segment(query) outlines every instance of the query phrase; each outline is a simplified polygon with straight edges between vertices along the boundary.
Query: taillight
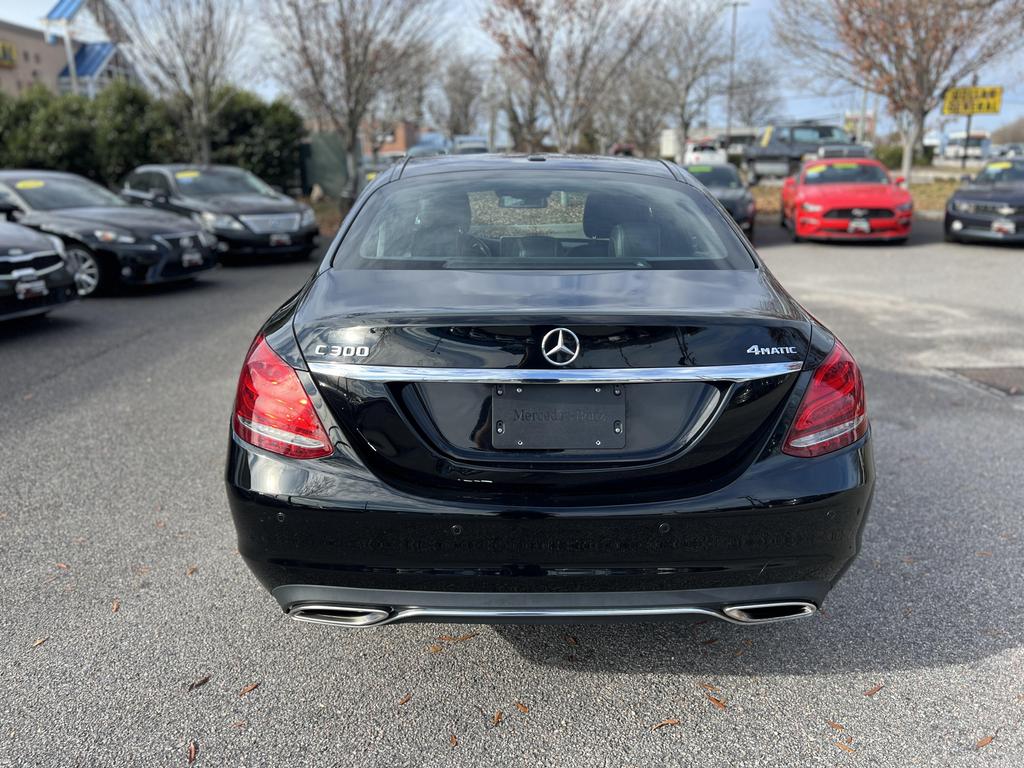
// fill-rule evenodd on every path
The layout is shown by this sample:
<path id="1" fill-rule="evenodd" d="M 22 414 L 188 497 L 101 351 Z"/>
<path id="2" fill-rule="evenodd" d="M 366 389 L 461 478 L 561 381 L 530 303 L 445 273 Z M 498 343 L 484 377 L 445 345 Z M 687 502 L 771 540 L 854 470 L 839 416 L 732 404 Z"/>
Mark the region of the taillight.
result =
<path id="1" fill-rule="evenodd" d="M 786 454 L 802 457 L 816 457 L 852 444 L 866 433 L 868 424 L 862 375 L 854 359 L 841 343 L 837 340 L 832 351 L 815 371 L 801 402 L 782 449 Z"/>
<path id="2" fill-rule="evenodd" d="M 285 456 L 306 459 L 329 456 L 334 450 L 321 423 L 295 371 L 277 355 L 261 336 L 253 342 L 242 368 L 237 389 L 233 421 L 234 433 L 243 440 L 265 450 Z"/>

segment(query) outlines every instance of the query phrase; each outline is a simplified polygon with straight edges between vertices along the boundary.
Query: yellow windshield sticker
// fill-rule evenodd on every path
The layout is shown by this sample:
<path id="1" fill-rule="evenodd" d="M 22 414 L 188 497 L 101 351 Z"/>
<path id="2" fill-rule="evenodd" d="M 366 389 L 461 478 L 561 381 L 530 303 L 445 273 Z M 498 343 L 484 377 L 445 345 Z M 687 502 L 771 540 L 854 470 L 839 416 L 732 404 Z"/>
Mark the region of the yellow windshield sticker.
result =
<path id="1" fill-rule="evenodd" d="M 41 180 L 28 179 L 19 181 L 15 184 L 15 188 L 21 190 L 39 189 L 45 186 L 45 182 Z"/>
<path id="2" fill-rule="evenodd" d="M 190 179 L 195 178 L 200 176 L 200 172 L 197 170 L 183 170 L 175 173 L 175 178 L 180 179 Z"/>
<path id="3" fill-rule="evenodd" d="M 806 173 L 811 175 L 818 174 L 826 170 L 828 166 L 825 164 L 818 164 L 810 166 L 806 169 Z"/>
<path id="4" fill-rule="evenodd" d="M 773 126 L 768 126 L 765 131 L 762 137 L 760 142 L 762 147 L 767 147 L 770 143 L 773 131 Z"/>
<path id="5" fill-rule="evenodd" d="M 1003 161 L 991 163 L 986 167 L 986 170 L 1003 170 L 1007 169 L 1012 168 L 1013 164 L 1011 162 Z"/>
<path id="6" fill-rule="evenodd" d="M 687 168 L 692 173 L 708 173 L 712 171 L 712 167 L 708 165 L 694 165 Z"/>
<path id="7" fill-rule="evenodd" d="M 848 170 L 857 168 L 858 164 L 856 163 L 834 163 L 832 167 L 843 170 Z"/>

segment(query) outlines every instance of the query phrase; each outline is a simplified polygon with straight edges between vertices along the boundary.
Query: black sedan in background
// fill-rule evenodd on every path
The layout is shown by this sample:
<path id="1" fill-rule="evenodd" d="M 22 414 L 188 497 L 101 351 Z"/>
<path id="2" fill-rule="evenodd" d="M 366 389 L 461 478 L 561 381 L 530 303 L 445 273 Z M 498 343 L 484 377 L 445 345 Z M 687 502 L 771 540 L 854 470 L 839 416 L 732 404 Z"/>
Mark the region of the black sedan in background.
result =
<path id="1" fill-rule="evenodd" d="M 135 169 L 126 180 L 122 194 L 128 201 L 150 207 L 167 209 L 191 217 L 218 238 L 220 251 L 234 255 L 280 254 L 306 258 L 316 247 L 319 232 L 312 209 L 275 190 L 252 173 L 234 166 L 146 165 Z"/>
<path id="2" fill-rule="evenodd" d="M 73 265 L 79 294 L 83 296 L 112 290 L 122 284 L 146 284 L 188 279 L 216 266 L 215 239 L 187 218 L 166 211 L 150 211 L 130 206 L 114 193 L 82 177 L 67 173 L 27 170 L 0 171 L 0 201 L 15 209 L 12 215 L 23 225 L 58 236 L 64 242 L 69 262 Z"/>
<path id="3" fill-rule="evenodd" d="M 979 241 L 1017 243 L 1024 243 L 1024 157 L 991 161 L 973 178 L 968 177 L 966 183 L 956 190 L 947 202 L 944 220 L 945 238 L 950 241 Z"/>
<path id="4" fill-rule="evenodd" d="M 412 160 L 387 171 L 368 188 L 314 277 L 267 319 L 248 350 L 237 387 L 226 472 L 227 488 L 242 557 L 287 613 L 299 620 L 357 627 L 405 621 L 507 622 L 645 619 L 698 615 L 747 625 L 811 616 L 857 554 L 875 480 L 862 374 L 845 346 L 785 291 L 705 189 L 675 165 L 629 158 L 467 155 Z"/>
<path id="5" fill-rule="evenodd" d="M 0 320 L 43 314 L 78 299 L 73 272 L 66 263 L 63 243 L 59 238 L 44 235 L 26 227 L 0 220 Z M 0 217 L 14 207 L 0 201 Z"/>
<path id="6" fill-rule="evenodd" d="M 756 217 L 756 208 L 753 196 L 749 189 L 744 183 L 735 167 L 731 164 L 698 164 L 685 166 L 686 170 L 695 176 L 727 210 L 731 216 L 747 235 L 749 239 L 753 240 Z"/>

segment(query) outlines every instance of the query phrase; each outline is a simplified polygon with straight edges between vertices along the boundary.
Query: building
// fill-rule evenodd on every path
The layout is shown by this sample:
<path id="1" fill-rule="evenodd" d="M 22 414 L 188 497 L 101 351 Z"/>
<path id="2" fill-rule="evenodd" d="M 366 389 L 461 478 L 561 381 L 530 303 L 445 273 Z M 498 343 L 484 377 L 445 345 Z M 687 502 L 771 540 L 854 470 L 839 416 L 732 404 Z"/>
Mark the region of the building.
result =
<path id="1" fill-rule="evenodd" d="M 13 96 L 19 95 L 38 82 L 54 92 L 59 90 L 60 75 L 67 65 L 66 51 L 62 45 L 48 43 L 42 31 L 13 24 L 0 20 L 0 92 Z M 72 43 L 78 47 L 82 44 Z"/>

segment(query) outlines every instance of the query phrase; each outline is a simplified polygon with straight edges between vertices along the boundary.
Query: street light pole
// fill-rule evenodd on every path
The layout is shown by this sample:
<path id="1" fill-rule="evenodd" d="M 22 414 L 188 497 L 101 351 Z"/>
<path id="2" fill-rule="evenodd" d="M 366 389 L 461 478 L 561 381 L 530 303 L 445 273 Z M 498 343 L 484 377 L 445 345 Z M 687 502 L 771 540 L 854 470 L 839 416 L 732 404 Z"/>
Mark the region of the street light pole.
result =
<path id="1" fill-rule="evenodd" d="M 726 120 L 726 147 L 728 147 L 731 141 L 732 113 L 733 101 L 736 42 L 737 14 L 739 6 L 745 6 L 749 4 L 746 0 L 733 0 L 727 4 L 731 6 L 732 15 L 731 20 L 731 35 L 727 97 Z"/>

